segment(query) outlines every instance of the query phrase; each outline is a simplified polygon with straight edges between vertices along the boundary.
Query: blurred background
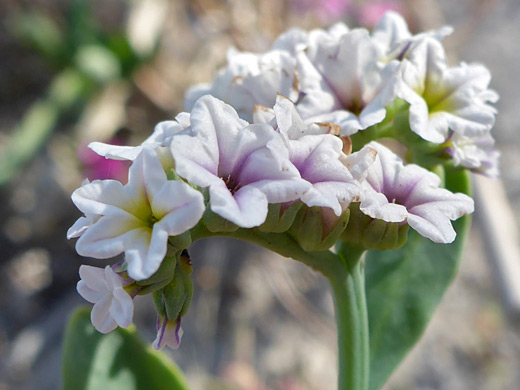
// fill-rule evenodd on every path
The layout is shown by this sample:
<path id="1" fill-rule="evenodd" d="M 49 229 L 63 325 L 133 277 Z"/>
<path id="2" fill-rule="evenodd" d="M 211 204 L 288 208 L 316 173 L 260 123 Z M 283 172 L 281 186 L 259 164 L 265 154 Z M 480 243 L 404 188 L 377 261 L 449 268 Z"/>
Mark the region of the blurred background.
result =
<path id="1" fill-rule="evenodd" d="M 224 64 L 227 49 L 232 46 L 249 51 L 264 51 L 287 27 L 322 28 L 342 19 L 350 26 L 374 26 L 384 11 L 391 9 L 403 14 L 414 32 L 450 24 L 456 32 L 444 41 L 454 65 L 461 60 L 484 63 L 494 76 L 491 85 L 501 95 L 494 135 L 502 155 L 502 178 L 511 207 L 505 214 L 512 222 L 520 219 L 520 139 L 518 133 L 520 6 L 517 0 L 389 0 L 385 1 L 335 0 L 141 0 L 4 0 L 0 2 L 0 352 L 0 389 L 56 389 L 60 387 L 61 341 L 67 317 L 76 306 L 84 303 L 75 290 L 80 264 L 104 266 L 106 262 L 81 258 L 75 253 L 74 242 L 66 241 L 66 231 L 80 215 L 69 197 L 85 178 L 126 180 L 127 164 L 99 158 L 85 146 L 92 140 L 137 145 L 149 135 L 158 121 L 171 119 L 182 110 L 183 91 L 192 84 L 211 80 L 216 69 Z M 332 305 L 326 282 L 317 274 L 296 263 L 241 242 L 214 239 L 195 245 L 190 252 L 194 264 L 195 296 L 190 312 L 183 320 L 184 338 L 180 349 L 168 352 L 186 373 L 194 389 L 301 390 L 336 388 L 336 339 Z M 520 334 L 517 324 L 505 308 L 493 264 L 487 259 L 482 233 L 488 222 L 482 216 L 475 219 L 459 275 L 445 296 L 422 340 L 386 385 L 385 389 L 511 390 L 520 388 Z M 142 336 L 150 343 L 155 338 L 155 315 L 151 299 L 137 297 L 135 321 Z M 498 208 L 504 203 L 492 198 Z"/>

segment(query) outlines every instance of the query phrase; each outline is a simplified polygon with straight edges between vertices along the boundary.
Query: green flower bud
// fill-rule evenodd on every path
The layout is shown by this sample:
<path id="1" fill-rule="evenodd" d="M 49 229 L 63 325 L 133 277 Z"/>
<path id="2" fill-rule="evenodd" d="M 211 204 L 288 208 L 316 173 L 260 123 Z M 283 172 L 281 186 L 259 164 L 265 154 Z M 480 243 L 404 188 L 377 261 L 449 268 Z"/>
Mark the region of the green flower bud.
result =
<path id="1" fill-rule="evenodd" d="M 282 233 L 286 231 L 290 228 L 293 223 L 296 216 L 303 204 L 302 202 L 294 202 L 289 205 L 285 204 L 269 204 L 268 214 L 265 222 L 260 226 L 259 225 L 259 230 L 266 233 Z"/>
<path id="2" fill-rule="evenodd" d="M 390 223 L 380 220 L 374 219 L 362 213 L 359 208 L 359 203 L 355 202 L 350 205 L 350 219 L 346 228 L 341 235 L 341 240 L 355 246 L 359 246 L 366 249 L 379 250 L 389 250 L 398 248 L 402 246 L 406 243 L 409 226 L 406 224 L 400 226 L 398 222 Z"/>
<path id="3" fill-rule="evenodd" d="M 171 281 L 161 289 L 157 290 L 153 293 L 153 298 L 157 313 L 162 318 L 166 317 L 170 319 L 176 319 L 185 315 L 190 306 L 193 293 L 193 283 L 191 278 L 192 268 L 188 254 L 185 250 L 176 257 L 176 265 Z"/>
<path id="4" fill-rule="evenodd" d="M 300 210 L 297 215 L 290 230 L 291 235 L 296 239 L 302 248 L 306 251 L 315 251 L 326 250 L 333 246 L 339 238 L 346 227 L 349 219 L 349 211 L 348 209 L 339 217 L 335 215 L 331 209 L 319 207 L 308 207 L 304 206 Z"/>

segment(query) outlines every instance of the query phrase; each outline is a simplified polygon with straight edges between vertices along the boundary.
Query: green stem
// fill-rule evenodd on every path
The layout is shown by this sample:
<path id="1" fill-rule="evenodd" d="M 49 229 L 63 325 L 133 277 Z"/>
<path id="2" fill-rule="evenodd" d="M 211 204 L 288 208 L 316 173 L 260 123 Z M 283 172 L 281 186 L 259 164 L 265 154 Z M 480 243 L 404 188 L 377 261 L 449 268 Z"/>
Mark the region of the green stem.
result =
<path id="1" fill-rule="evenodd" d="M 273 251 L 279 254 L 299 261 L 322 273 L 331 283 L 336 313 L 338 340 L 339 362 L 338 390 L 368 390 L 369 356 L 368 323 L 364 283 L 364 274 L 363 263 L 360 259 L 364 249 L 353 247 L 343 244 L 338 247 L 338 254 L 328 251 L 306 252 L 288 233 L 265 233 L 255 229 L 241 229 L 231 232 L 211 232 L 201 223 L 191 231 L 193 241 L 207 237 L 220 236 L 232 237 L 257 244 Z"/>
<path id="2" fill-rule="evenodd" d="M 338 247 L 338 254 L 343 260 L 347 269 L 347 273 L 337 277 L 329 278 L 332 287 L 336 316 L 338 339 L 339 364 L 338 383 L 338 390 L 367 390 L 369 382 L 369 332 L 364 277 L 364 263 L 361 257 L 363 249 L 349 247 L 343 244 Z"/>
<path id="3" fill-rule="evenodd" d="M 214 233 L 209 231 L 201 224 L 192 230 L 192 238 L 193 242 L 202 238 L 219 236 L 222 237 L 230 237 L 257 244 L 283 256 L 296 260 L 323 274 L 328 279 L 332 275 L 345 274 L 345 269 L 342 259 L 330 251 L 320 251 L 308 252 L 302 249 L 300 245 L 287 233 L 266 233 L 262 232 L 257 229 L 241 229 L 231 232 L 222 232 Z"/>

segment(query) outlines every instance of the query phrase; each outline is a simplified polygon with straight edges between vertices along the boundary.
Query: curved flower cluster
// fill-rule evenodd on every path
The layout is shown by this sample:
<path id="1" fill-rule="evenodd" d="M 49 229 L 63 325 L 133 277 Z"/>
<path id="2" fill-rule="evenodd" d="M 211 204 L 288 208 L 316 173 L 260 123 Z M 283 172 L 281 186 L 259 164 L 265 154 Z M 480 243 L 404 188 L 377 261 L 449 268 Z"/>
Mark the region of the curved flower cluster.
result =
<path id="1" fill-rule="evenodd" d="M 192 87 L 186 94 L 185 105 L 189 111 L 197 98 L 205 94 L 211 94 L 234 106 L 243 119 L 253 120 L 256 106 L 273 107 L 278 92 L 294 102 L 299 113 L 306 123 L 331 122 L 340 126 L 342 135 L 351 135 L 393 118 L 388 118 L 389 106 L 399 98 L 409 104 L 409 128 L 425 141 L 439 145 L 439 151 L 452 157 L 454 165 L 458 165 L 493 176 L 498 174 L 498 154 L 493 149 L 494 141 L 490 134 L 495 119 L 496 109 L 489 104 L 498 101 L 498 95 L 488 88 L 491 76 L 486 68 L 478 64 L 462 64 L 455 67 L 448 66 L 444 49 L 441 42 L 442 38 L 451 33 L 451 28 L 445 27 L 439 30 L 412 35 L 402 17 L 395 13 L 387 12 L 371 33 L 365 29 L 349 29 L 344 23 L 338 23 L 328 30 L 315 30 L 308 33 L 297 29 L 290 30 L 279 37 L 267 53 L 257 54 L 241 52 L 233 49 L 228 52 L 228 65 L 218 73 L 212 83 Z"/>
<path id="2" fill-rule="evenodd" d="M 372 33 L 362 29 L 350 30 L 341 23 L 328 30 L 303 31 L 291 30 L 280 37 L 269 52 L 262 54 L 229 52 L 229 65 L 219 72 L 212 84 L 191 88 L 186 99 L 188 111 L 157 125 L 152 135 L 138 147 L 94 143 L 89 146 L 105 158 L 132 161 L 127 184 L 112 180 L 87 181 L 73 193 L 72 200 L 84 215 L 69 229 L 68 238 L 78 238 L 76 247 L 79 254 L 102 259 L 124 253 L 123 265 L 101 269 L 81 268 L 78 292 L 95 305 L 92 316 L 93 325 L 102 332 L 130 324 L 133 311 L 132 297 L 152 293 L 158 313 L 156 348 L 179 345 L 181 333 L 180 323 L 189 306 L 193 287 L 191 280 L 191 262 L 185 250 L 201 229 L 214 233 L 258 229 L 266 234 L 289 234 L 307 251 L 328 249 L 356 224 L 349 219 L 352 204 L 367 218 L 386 224 L 407 225 L 434 242 L 448 243 L 456 239 L 451 221 L 473 211 L 473 200 L 465 194 L 454 194 L 442 188 L 439 177 L 419 165 L 408 164 L 381 143 L 369 140 L 357 145 L 353 154 L 351 135 L 384 125 L 401 132 L 401 128 L 392 124 L 396 114 L 389 107 L 401 99 L 409 104 L 402 109 L 409 116 L 410 130 L 424 141 L 438 144 L 441 152 L 451 154 L 454 164 L 490 173 L 496 170 L 496 156 L 489 133 L 496 111 L 486 103 L 495 100 L 495 94 L 487 88 L 490 74 L 480 65 L 447 66 L 440 39 L 448 33 L 448 28 L 412 36 L 401 17 L 391 13 L 385 16 Z"/>

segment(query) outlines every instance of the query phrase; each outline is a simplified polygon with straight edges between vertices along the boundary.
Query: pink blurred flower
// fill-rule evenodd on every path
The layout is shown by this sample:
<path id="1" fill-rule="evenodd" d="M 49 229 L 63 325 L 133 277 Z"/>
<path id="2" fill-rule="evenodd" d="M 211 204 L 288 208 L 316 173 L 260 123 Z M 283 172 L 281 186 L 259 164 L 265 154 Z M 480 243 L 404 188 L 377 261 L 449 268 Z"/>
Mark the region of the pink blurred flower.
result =
<path id="1" fill-rule="evenodd" d="M 97 180 L 114 179 L 125 183 L 127 182 L 129 166 L 131 162 L 127 161 L 116 160 L 108 159 L 96 153 L 87 146 L 89 144 L 83 144 L 78 151 L 78 156 L 84 167 L 84 176 L 90 180 Z M 116 145 L 124 145 L 118 138 L 112 138 L 109 142 Z"/>
<path id="2" fill-rule="evenodd" d="M 293 10 L 303 13 L 306 12 L 313 12 L 325 23 L 341 19 L 350 11 L 351 5 L 351 0 L 292 0 L 292 6 Z"/>
<path id="3" fill-rule="evenodd" d="M 385 0 L 381 1 L 369 1 L 361 3 L 358 10 L 357 15 L 357 21 L 362 25 L 368 27 L 374 27 L 379 21 L 384 14 L 388 11 L 395 11 L 399 13 L 403 13 L 403 8 L 400 1 L 392 0 Z"/>

